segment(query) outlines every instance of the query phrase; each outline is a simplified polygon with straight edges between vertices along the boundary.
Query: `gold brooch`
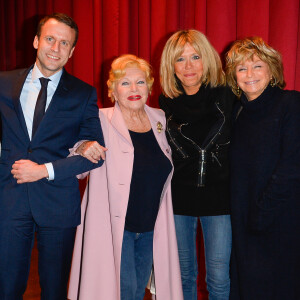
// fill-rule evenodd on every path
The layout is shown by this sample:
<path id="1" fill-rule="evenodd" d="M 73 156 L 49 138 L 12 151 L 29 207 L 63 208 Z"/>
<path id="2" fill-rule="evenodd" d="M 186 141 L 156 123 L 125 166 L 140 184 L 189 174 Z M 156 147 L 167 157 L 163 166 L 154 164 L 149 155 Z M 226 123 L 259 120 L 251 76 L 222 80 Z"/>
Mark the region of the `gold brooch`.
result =
<path id="1" fill-rule="evenodd" d="M 163 127 L 161 123 L 159 122 L 157 122 L 157 131 L 160 133 L 163 129 Z"/>

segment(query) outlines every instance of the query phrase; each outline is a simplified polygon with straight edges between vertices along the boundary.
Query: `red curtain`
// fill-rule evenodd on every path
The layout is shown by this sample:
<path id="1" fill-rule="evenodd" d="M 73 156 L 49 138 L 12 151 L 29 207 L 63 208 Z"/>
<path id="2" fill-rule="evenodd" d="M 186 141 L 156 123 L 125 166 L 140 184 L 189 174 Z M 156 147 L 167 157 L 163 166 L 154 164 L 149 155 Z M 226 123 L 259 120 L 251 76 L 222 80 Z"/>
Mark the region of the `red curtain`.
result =
<path id="1" fill-rule="evenodd" d="M 0 0 L 0 70 L 8 70 L 31 65 L 35 59 L 35 51 L 32 46 L 32 42 L 35 35 L 37 23 L 42 16 L 54 12 L 63 12 L 72 16 L 79 25 L 79 40 L 73 57 L 67 65 L 67 70 L 74 75 L 95 86 L 98 91 L 99 107 L 112 105 L 107 96 L 106 82 L 111 62 L 116 56 L 126 53 L 133 53 L 149 61 L 153 66 L 155 77 L 155 83 L 153 92 L 149 101 L 151 106 L 157 106 L 158 96 L 160 92 L 158 71 L 162 49 L 168 37 L 176 30 L 194 28 L 199 30 L 205 34 L 223 58 L 231 42 L 238 38 L 255 35 L 260 36 L 281 53 L 283 58 L 287 88 L 300 90 L 300 9 L 299 0 L 263 0 L 257 1 L 247 0 L 77 0 Z M 205 293 L 199 298 L 207 299 Z M 198 250 L 203 254 L 203 247 Z"/>
<path id="2" fill-rule="evenodd" d="M 154 90 L 149 102 L 153 106 L 157 106 L 157 99 L 160 92 L 158 73 L 161 53 L 165 42 L 172 32 L 181 29 L 195 28 L 206 34 L 213 45 L 223 57 L 230 43 L 237 38 L 254 35 L 261 36 L 272 46 L 282 53 L 284 65 L 287 88 L 300 90 L 300 23 L 299 0 L 264 0 L 258 1 L 246 0 L 77 0 L 0 0 L 0 70 L 8 70 L 16 68 L 29 66 L 34 61 L 35 53 L 32 44 L 38 20 L 44 15 L 55 11 L 64 12 L 74 17 L 79 26 L 79 40 L 73 57 L 67 65 L 67 69 L 76 76 L 97 87 L 99 99 L 99 106 L 111 106 L 110 102 L 107 96 L 106 82 L 111 62 L 116 56 L 126 53 L 132 53 L 149 60 L 154 69 L 155 79 Z"/>

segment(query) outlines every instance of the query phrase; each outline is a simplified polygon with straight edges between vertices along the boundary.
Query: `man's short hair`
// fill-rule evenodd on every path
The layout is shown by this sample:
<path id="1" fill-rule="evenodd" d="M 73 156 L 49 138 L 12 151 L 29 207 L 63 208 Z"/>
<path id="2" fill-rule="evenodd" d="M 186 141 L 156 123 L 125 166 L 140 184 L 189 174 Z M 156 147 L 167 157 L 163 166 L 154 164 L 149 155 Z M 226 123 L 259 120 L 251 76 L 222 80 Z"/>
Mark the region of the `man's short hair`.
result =
<path id="1" fill-rule="evenodd" d="M 37 37 L 40 38 L 41 32 L 43 26 L 49 19 L 53 19 L 57 20 L 57 21 L 65 24 L 75 30 L 75 39 L 73 45 L 74 48 L 76 44 L 78 39 L 78 27 L 75 21 L 69 16 L 65 14 L 61 13 L 53 13 L 53 14 L 45 16 L 43 19 L 41 19 L 38 25 L 37 30 Z"/>

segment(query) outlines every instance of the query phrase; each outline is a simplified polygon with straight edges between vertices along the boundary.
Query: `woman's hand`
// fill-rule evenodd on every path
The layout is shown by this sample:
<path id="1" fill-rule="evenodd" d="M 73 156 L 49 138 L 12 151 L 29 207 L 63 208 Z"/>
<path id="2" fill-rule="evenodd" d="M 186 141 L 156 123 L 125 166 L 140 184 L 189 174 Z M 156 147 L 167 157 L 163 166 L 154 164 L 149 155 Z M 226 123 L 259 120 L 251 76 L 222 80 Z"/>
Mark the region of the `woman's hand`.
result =
<path id="1" fill-rule="evenodd" d="M 77 153 L 94 163 L 99 163 L 97 162 L 101 159 L 105 160 L 105 153 L 108 149 L 102 146 L 97 142 L 95 141 L 85 141 L 80 145 L 76 151 L 76 153 Z"/>

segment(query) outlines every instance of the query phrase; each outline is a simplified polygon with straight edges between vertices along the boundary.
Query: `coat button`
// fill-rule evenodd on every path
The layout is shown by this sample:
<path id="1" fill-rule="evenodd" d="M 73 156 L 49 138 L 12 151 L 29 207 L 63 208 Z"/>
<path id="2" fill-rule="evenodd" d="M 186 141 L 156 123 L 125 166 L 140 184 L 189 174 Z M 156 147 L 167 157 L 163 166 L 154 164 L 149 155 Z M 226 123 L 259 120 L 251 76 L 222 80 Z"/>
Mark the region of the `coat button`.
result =
<path id="1" fill-rule="evenodd" d="M 32 153 L 33 152 L 32 149 L 29 148 L 28 151 L 28 153 Z"/>

